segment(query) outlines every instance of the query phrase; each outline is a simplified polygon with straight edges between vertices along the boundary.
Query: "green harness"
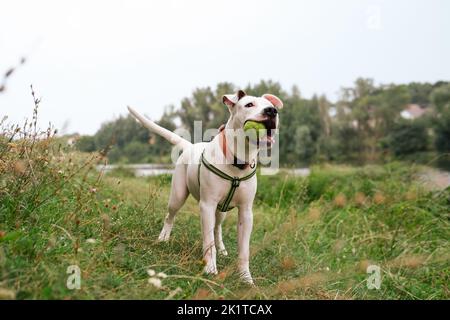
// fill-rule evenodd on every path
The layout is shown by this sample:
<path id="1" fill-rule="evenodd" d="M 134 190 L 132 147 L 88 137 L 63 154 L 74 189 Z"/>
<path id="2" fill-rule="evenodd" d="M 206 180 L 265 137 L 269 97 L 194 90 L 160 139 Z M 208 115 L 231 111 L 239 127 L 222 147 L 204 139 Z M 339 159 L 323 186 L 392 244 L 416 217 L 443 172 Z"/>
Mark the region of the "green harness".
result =
<path id="1" fill-rule="evenodd" d="M 233 177 L 223 172 L 213 165 L 206 160 L 204 156 L 204 151 L 203 151 L 199 162 L 198 169 L 198 183 L 200 189 L 200 168 L 202 164 L 209 170 L 218 176 L 222 178 L 231 182 L 231 186 L 229 191 L 225 199 L 222 203 L 219 203 L 217 208 L 222 212 L 226 212 L 234 208 L 229 206 L 234 194 L 236 190 L 239 186 L 241 181 L 245 181 L 249 179 L 255 175 L 256 169 L 248 175 L 241 178 L 237 177 Z"/>

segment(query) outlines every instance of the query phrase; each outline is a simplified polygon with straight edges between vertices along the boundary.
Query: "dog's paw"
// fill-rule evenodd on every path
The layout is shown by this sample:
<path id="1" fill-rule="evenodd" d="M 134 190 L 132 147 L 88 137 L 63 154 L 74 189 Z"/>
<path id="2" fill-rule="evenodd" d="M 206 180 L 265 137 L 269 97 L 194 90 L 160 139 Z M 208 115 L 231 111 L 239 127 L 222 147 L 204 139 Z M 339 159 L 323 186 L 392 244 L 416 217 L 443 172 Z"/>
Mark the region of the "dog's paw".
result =
<path id="1" fill-rule="evenodd" d="M 168 227 L 165 225 L 162 230 L 158 238 L 158 241 L 161 242 L 165 242 L 169 240 L 171 232 L 171 227 Z"/>
<path id="2" fill-rule="evenodd" d="M 219 249 L 218 252 L 219 254 L 223 256 L 227 256 L 228 254 L 227 250 L 224 248 L 223 249 Z"/>
<path id="3" fill-rule="evenodd" d="M 239 273 L 239 275 L 240 279 L 245 283 L 249 285 L 254 286 L 254 282 L 251 275 L 249 271 L 243 271 Z"/>
<path id="4" fill-rule="evenodd" d="M 204 269 L 204 273 L 206 274 L 217 275 L 218 273 L 216 265 L 212 263 L 207 263 L 209 264 L 205 265 Z"/>

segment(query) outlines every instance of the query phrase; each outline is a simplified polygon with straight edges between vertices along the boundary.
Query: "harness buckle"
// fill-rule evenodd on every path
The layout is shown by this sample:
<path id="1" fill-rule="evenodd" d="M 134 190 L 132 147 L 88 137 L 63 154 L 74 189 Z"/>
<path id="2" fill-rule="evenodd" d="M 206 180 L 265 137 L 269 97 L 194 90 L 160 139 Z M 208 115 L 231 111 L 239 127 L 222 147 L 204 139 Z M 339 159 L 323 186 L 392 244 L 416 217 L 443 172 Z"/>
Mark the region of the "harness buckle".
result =
<path id="1" fill-rule="evenodd" d="M 237 177 L 233 177 L 232 183 L 232 187 L 236 187 L 235 188 L 239 187 L 240 183 L 240 179 Z"/>

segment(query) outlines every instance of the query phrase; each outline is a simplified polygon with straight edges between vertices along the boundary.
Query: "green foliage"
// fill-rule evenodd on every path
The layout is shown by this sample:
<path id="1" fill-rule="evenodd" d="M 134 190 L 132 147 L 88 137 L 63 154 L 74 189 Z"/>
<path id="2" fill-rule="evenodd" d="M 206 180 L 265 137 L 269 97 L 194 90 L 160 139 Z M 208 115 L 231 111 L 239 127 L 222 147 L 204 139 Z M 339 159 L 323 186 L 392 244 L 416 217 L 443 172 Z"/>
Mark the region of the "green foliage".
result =
<path id="1" fill-rule="evenodd" d="M 294 177 L 284 174 L 273 176 L 272 175 L 266 176 L 262 175 L 258 177 L 258 191 L 256 197 L 256 201 L 259 205 L 274 208 L 282 208 L 299 207 L 306 204 L 307 200 L 306 193 L 307 188 L 305 180 Z"/>
<path id="2" fill-rule="evenodd" d="M 433 89 L 433 85 L 429 83 L 421 83 L 413 82 L 407 85 L 408 89 L 411 99 L 411 103 L 416 104 L 423 106 L 428 106 L 430 102 L 430 95 Z"/>
<path id="3" fill-rule="evenodd" d="M 76 144 L 77 149 L 84 152 L 101 151 L 105 153 L 111 163 L 144 163 L 154 161 L 164 161 L 165 157 L 170 153 L 171 147 L 164 139 L 157 135 L 151 133 L 134 119 L 131 115 L 125 117 L 121 117 L 111 122 L 104 123 L 94 136 L 84 136 L 80 137 Z M 157 123 L 171 130 L 175 130 L 175 126 L 173 122 L 174 114 L 173 108 L 168 108 Z"/>
<path id="4" fill-rule="evenodd" d="M 297 89 L 294 87 L 292 95 L 287 97 L 284 101 L 285 106 L 281 112 L 280 121 L 280 127 L 284 128 L 280 132 L 280 147 L 280 162 L 284 164 L 296 165 L 301 164 L 306 164 L 312 162 L 316 156 L 317 152 L 317 144 L 318 140 L 321 135 L 322 127 L 320 119 L 320 115 L 318 106 L 319 102 L 317 96 L 311 100 L 303 99 Z"/>
<path id="5" fill-rule="evenodd" d="M 84 152 L 93 152 L 97 150 L 95 137 L 84 135 L 86 136 L 81 136 L 76 142 L 76 148 L 81 151 Z"/>
<path id="6" fill-rule="evenodd" d="M 437 112 L 443 112 L 448 109 L 450 108 L 450 84 L 446 84 L 448 85 L 443 85 L 438 87 L 432 91 L 431 96 L 431 101 L 437 109 Z"/>
<path id="7" fill-rule="evenodd" d="M 389 147 L 395 155 L 399 156 L 421 152 L 427 150 L 428 144 L 428 140 L 427 129 L 423 121 L 409 121 L 405 120 L 398 123 L 392 129 L 389 134 L 388 142 Z"/>
<path id="8" fill-rule="evenodd" d="M 436 137 L 435 144 L 437 150 L 441 152 L 446 152 L 446 153 L 450 152 L 450 110 L 441 113 L 440 118 L 436 119 L 435 128 Z"/>
<path id="9" fill-rule="evenodd" d="M 436 136 L 435 145 L 437 150 L 441 152 L 450 152 L 450 83 L 439 87 L 434 90 L 431 95 L 431 100 L 434 105 L 436 109 L 437 114 L 435 120 L 435 132 Z"/>
<path id="10" fill-rule="evenodd" d="M 96 140 L 96 144 L 99 149 L 104 149 L 111 145 L 115 145 L 122 149 L 126 144 L 132 141 L 138 141 L 145 142 L 149 140 L 149 134 L 148 130 L 141 125 L 137 123 L 135 119 L 129 115 L 125 117 L 120 117 L 116 120 L 112 122 L 104 123 L 98 131 L 95 136 Z"/>
<path id="11" fill-rule="evenodd" d="M 194 132 L 194 121 L 201 121 L 204 130 L 211 128 L 218 128 L 220 125 L 225 123 L 229 115 L 227 108 L 222 103 L 222 95 L 235 91 L 234 85 L 227 83 L 219 83 L 214 93 L 210 87 L 195 89 L 191 97 L 182 99 L 180 108 L 177 112 L 177 114 L 180 118 L 184 126 L 192 133 Z"/>
<path id="12" fill-rule="evenodd" d="M 293 137 L 295 143 L 294 146 L 294 155 L 299 159 L 303 159 L 305 162 L 311 159 L 315 156 L 316 150 L 316 146 L 313 140 L 313 138 L 309 127 L 302 125 L 297 128 Z"/>
<path id="13" fill-rule="evenodd" d="M 123 152 L 127 155 L 128 162 L 135 163 L 144 160 L 145 162 L 145 158 L 149 155 L 150 148 L 149 144 L 145 144 L 141 142 L 137 141 L 133 141 L 129 143 L 123 148 Z"/>

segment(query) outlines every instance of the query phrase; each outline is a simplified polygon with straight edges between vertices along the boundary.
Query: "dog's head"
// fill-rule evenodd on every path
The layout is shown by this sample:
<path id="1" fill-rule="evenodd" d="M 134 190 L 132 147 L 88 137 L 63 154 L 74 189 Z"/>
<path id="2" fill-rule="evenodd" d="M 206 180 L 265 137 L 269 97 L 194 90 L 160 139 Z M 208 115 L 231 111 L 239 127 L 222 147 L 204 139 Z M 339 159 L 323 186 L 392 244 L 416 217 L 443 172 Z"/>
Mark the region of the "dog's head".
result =
<path id="1" fill-rule="evenodd" d="M 270 148 L 274 141 L 273 136 L 278 128 L 279 120 L 278 112 L 283 106 L 282 101 L 274 95 L 270 94 L 265 94 L 260 97 L 248 96 L 244 91 L 240 90 L 235 94 L 228 94 L 223 96 L 223 103 L 229 108 L 231 115 L 229 122 L 230 129 L 238 130 L 243 129 L 246 122 L 249 121 L 254 121 L 264 124 L 267 134 L 255 143 L 259 146 L 263 145 Z"/>

